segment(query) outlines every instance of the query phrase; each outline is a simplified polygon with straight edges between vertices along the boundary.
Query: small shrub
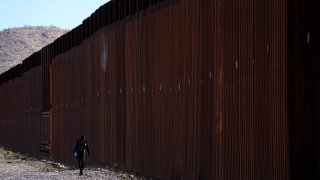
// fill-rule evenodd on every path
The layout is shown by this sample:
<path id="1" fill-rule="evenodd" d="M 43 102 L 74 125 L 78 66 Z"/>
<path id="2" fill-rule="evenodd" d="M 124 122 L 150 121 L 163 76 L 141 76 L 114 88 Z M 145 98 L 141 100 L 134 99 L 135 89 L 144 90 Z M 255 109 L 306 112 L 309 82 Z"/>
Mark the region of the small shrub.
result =
<path id="1" fill-rule="evenodd" d="M 14 152 L 4 149 L 6 148 L 0 147 L 0 153 L 2 153 L 3 154 L 5 159 L 8 160 L 30 160 L 32 159 L 28 157 L 27 154 L 14 153 Z"/>

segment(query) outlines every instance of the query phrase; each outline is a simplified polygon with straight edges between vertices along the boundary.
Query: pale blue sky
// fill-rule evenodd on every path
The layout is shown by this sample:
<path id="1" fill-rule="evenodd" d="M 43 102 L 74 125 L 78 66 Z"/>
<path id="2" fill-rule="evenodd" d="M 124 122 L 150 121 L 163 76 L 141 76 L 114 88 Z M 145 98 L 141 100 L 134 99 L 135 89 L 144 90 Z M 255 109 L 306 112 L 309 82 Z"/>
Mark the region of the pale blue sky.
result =
<path id="1" fill-rule="evenodd" d="M 110 0 L 3 0 L 0 4 L 0 31 L 7 28 L 20 27 L 26 25 L 30 25 L 34 26 L 43 25 L 47 26 L 50 25 L 54 25 L 66 29 L 72 29 L 82 23 L 85 18 L 88 17 L 97 9 L 102 5 Z"/>

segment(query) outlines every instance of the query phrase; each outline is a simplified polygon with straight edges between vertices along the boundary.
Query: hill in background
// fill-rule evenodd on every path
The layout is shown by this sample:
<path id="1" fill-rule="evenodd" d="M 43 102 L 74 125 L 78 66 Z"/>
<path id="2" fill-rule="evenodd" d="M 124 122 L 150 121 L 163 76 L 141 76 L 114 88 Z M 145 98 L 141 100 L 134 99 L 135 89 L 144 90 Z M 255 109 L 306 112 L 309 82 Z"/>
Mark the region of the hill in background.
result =
<path id="1" fill-rule="evenodd" d="M 0 31 L 0 74 L 8 70 L 12 67 L 22 62 L 26 58 L 35 52 L 39 51 L 43 47 L 51 43 L 56 39 L 67 32 L 68 30 L 61 29 L 57 27 L 53 26 L 26 26 L 18 28 L 11 28 Z"/>

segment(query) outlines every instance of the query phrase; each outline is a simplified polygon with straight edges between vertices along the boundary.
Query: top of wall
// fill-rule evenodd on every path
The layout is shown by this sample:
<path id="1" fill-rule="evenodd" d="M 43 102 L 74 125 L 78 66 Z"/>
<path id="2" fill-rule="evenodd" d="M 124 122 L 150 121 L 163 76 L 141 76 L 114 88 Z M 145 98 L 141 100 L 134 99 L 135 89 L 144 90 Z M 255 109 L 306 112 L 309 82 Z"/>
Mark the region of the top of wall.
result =
<path id="1" fill-rule="evenodd" d="M 74 47 L 79 46 L 82 42 L 88 38 L 100 29 L 104 27 L 110 26 L 128 17 L 128 16 L 132 16 L 143 11 L 143 10 L 154 7 L 166 1 L 175 1 L 173 0 L 112 0 L 107 3 L 101 6 L 89 17 L 82 21 L 82 24 L 76 27 L 67 33 L 57 39 L 52 43 L 46 46 L 37 52 L 36 52 L 24 60 L 22 63 L 15 66 L 0 75 L 0 85 L 9 81 L 15 78 L 21 77 L 23 74 L 31 69 L 41 65 L 46 65 L 50 64 L 51 59 L 58 55 L 70 50 Z"/>

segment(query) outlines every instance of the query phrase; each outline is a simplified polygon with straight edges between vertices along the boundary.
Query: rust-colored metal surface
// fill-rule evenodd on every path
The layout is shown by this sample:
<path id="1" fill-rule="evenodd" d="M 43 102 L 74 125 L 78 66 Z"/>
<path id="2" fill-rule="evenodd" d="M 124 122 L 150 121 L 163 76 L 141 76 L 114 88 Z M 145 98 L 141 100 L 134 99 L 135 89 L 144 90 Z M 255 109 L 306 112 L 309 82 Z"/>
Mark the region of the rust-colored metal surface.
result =
<path id="1" fill-rule="evenodd" d="M 113 0 L 98 9 L 80 25 L 51 44 L 0 76 L 0 145 L 39 157 L 38 147 L 42 141 L 47 140 L 51 144 L 50 159 L 72 165 L 76 162 L 71 155 L 75 141 L 81 134 L 87 137 L 92 155 L 88 162 L 95 165 L 111 165 L 161 179 L 309 179 L 318 176 L 318 124 L 316 120 L 319 114 L 317 99 L 318 66 L 316 49 L 319 38 L 316 34 L 320 28 L 307 18 L 313 17 L 319 4 L 309 1 L 261 0 L 225 1 L 215 0 Z M 305 37 L 309 38 L 307 44 L 302 45 Z M 31 134 L 32 138 L 27 138 L 26 134 Z"/>
<path id="2" fill-rule="evenodd" d="M 319 104 L 319 66 L 319 57 L 318 52 L 320 41 L 319 35 L 320 27 L 318 23 L 316 23 L 319 19 L 319 12 L 320 4 L 319 2 L 295 0 L 289 2 L 289 13 L 288 49 L 289 47 L 288 55 L 289 67 L 288 65 L 289 76 L 288 93 L 290 138 L 290 166 L 292 179 L 320 179 L 320 160 L 319 151 L 320 131 L 319 117 L 320 113 Z"/>
<path id="3" fill-rule="evenodd" d="M 45 132 L 42 131 L 45 126 L 44 121 L 41 121 L 41 103 L 42 98 L 41 93 L 41 68 L 34 68 L 25 73 L 18 79 L 14 79 L 4 84 L 1 84 L 0 93 L 0 115 L 1 113 L 0 124 L 1 129 L 0 134 L 0 138 L 1 146 L 9 149 L 36 157 L 41 157 L 40 146 L 43 140 Z"/>
<path id="4" fill-rule="evenodd" d="M 223 174 L 228 178 L 240 177 L 246 179 L 289 179 L 288 130 L 287 105 L 287 59 L 286 55 L 287 43 L 286 34 L 287 28 L 286 5 L 286 1 L 260 1 L 234 2 L 228 1 L 226 5 L 222 19 L 222 31 L 223 40 L 222 44 L 223 98 L 222 139 L 223 149 L 222 157 L 223 155 Z M 228 171 L 233 171 L 233 173 L 228 173 Z"/>
<path id="5" fill-rule="evenodd" d="M 166 179 L 236 179 L 289 179 L 289 149 L 287 107 L 287 75 L 286 2 L 267 1 L 257 2 L 250 0 L 242 2 L 225 1 L 221 2 L 181 0 L 157 5 L 116 24 L 101 29 L 75 48 L 52 59 L 53 78 L 53 158 L 62 162 L 72 163 L 72 159 L 69 155 L 75 139 L 82 134 L 86 135 L 91 143 L 93 157 L 89 161 L 93 163 L 122 166 L 131 170 L 155 177 Z M 88 21 L 88 29 L 94 25 L 95 21 Z M 114 1 L 116 8 L 121 1 Z M 114 19 L 119 16 L 114 12 Z"/>

